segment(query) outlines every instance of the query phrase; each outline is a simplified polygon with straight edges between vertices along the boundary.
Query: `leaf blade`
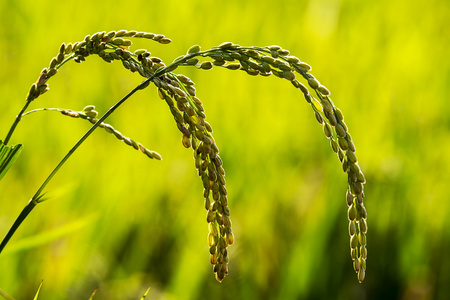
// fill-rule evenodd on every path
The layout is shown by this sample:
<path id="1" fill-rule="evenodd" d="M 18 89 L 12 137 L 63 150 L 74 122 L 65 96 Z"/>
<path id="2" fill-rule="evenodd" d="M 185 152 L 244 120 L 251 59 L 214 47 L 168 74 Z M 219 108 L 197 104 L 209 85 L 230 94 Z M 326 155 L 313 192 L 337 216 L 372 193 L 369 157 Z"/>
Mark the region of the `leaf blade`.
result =
<path id="1" fill-rule="evenodd" d="M 21 144 L 14 145 L 12 146 L 8 146 L 4 145 L 2 141 L 0 141 L 0 180 L 1 180 L 20 154 L 22 149 L 23 149 L 23 145 Z"/>

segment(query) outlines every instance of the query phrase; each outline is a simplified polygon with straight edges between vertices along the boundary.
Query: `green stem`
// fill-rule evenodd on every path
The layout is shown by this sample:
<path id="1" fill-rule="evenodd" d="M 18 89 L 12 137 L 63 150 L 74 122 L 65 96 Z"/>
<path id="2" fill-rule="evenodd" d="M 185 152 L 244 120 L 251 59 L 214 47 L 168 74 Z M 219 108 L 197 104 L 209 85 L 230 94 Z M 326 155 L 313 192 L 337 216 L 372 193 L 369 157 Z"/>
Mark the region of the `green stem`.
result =
<path id="1" fill-rule="evenodd" d="M 17 116 L 6 137 L 4 143 L 4 145 L 7 145 L 15 129 L 22 118 L 26 109 L 27 109 L 29 105 L 34 99 L 32 100 L 27 100 L 24 106 Z M 71 55 L 68 57 L 56 67 L 58 69 L 62 67 L 63 65 L 69 61 L 74 58 L 74 55 Z"/>
<path id="2" fill-rule="evenodd" d="M 32 101 L 26 101 L 25 105 L 16 117 L 14 122 L 9 131 L 5 139 L 4 144 L 5 146 L 8 143 L 12 135 L 12 134 L 17 126 L 22 117 L 23 114 L 31 102 Z"/>
<path id="3" fill-rule="evenodd" d="M 23 114 L 22 117 L 23 117 L 30 114 L 37 112 L 44 111 L 53 111 L 62 112 L 63 110 L 64 109 L 54 108 L 39 108 L 37 109 L 31 110 Z"/>
<path id="4" fill-rule="evenodd" d="M 47 185 L 53 177 L 63 165 L 77 149 L 91 134 L 99 125 L 133 94 L 139 90 L 144 88 L 148 85 L 150 81 L 154 79 L 153 75 L 142 82 L 108 110 L 80 139 L 69 151 L 48 176 L 30 200 L 16 219 L 12 226 L 2 241 L 0 245 L 0 254 L 4 248 L 18 228 L 28 215 L 34 208 L 38 203 L 42 202 L 42 192 Z M 28 105 L 26 105 L 22 110 L 20 115 L 22 115 Z M 12 129 L 15 127 L 20 119 L 14 123 Z M 11 129 L 9 133 L 12 133 Z M 10 135 L 8 133 L 8 138 Z"/>

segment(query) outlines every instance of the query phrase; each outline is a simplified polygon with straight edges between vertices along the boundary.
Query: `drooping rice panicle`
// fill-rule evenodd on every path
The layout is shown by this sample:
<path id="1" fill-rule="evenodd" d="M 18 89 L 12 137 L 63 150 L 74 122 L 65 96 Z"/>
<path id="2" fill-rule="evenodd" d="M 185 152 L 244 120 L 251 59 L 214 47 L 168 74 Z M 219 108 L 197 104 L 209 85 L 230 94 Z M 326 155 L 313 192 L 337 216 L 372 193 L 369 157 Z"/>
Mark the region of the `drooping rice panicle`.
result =
<path id="1" fill-rule="evenodd" d="M 123 141 L 127 145 L 132 147 L 137 150 L 139 150 L 148 157 L 152 159 L 163 160 L 160 154 L 145 147 L 140 143 L 124 135 L 113 127 L 113 126 L 105 122 L 101 122 L 98 127 L 105 129 L 105 131 L 115 136 L 119 140 Z M 61 113 L 66 116 L 74 118 L 78 118 L 86 120 L 93 124 L 94 124 L 98 121 L 97 117 L 98 113 L 93 105 L 88 105 L 81 111 L 76 111 L 68 109 L 52 108 L 44 108 L 32 110 L 24 114 L 23 116 L 36 112 L 41 111 L 56 111 Z"/>
<path id="2" fill-rule="evenodd" d="M 227 191 L 225 185 L 225 173 L 222 160 L 219 155 L 219 150 L 212 136 L 212 127 L 205 119 L 206 117 L 202 103 L 195 95 L 194 83 L 187 76 L 168 73 L 155 83 L 159 88 L 159 95 L 169 106 L 173 116 L 182 135 L 182 144 L 187 148 L 193 148 L 195 166 L 203 183 L 205 208 L 207 212 L 207 219 L 209 231 L 208 238 L 208 243 L 210 250 L 210 260 L 217 280 L 222 281 L 228 273 L 228 254 L 227 247 L 235 242 L 231 227 L 230 212 L 228 206 Z"/>
<path id="3" fill-rule="evenodd" d="M 364 195 L 363 187 L 365 183 L 365 178 L 358 164 L 355 153 L 356 149 L 341 111 L 334 104 L 330 97 L 330 91 L 323 85 L 310 73 L 312 67 L 294 56 L 290 56 L 288 51 L 278 46 L 258 47 L 244 47 L 230 42 L 226 42 L 207 51 L 201 51 L 200 46 L 194 45 L 187 51 L 191 56 L 190 60 L 184 61 L 183 65 L 196 67 L 200 69 L 208 70 L 216 66 L 222 67 L 232 70 L 242 70 L 253 76 L 259 75 L 264 76 L 274 75 L 289 81 L 302 92 L 305 98 L 313 109 L 316 119 L 323 127 L 325 136 L 330 140 L 331 148 L 337 155 L 343 167 L 343 171 L 348 174 L 348 187 L 347 196 L 349 228 L 356 228 L 350 231 L 350 246 L 354 269 L 360 282 L 364 280 L 365 276 L 367 252 L 366 246 L 367 216 L 363 201 Z M 295 73 L 300 74 L 314 91 L 317 97 L 312 96 L 307 87 L 296 79 Z M 203 61 L 193 55 L 197 56 L 211 59 Z"/>
<path id="4" fill-rule="evenodd" d="M 203 183 L 205 204 L 209 229 L 208 242 L 210 249 L 210 258 L 218 281 L 222 281 L 228 272 L 228 257 L 227 246 L 234 242 L 234 236 L 232 232 L 223 165 L 218 148 L 212 136 L 212 126 L 205 121 L 206 117 L 202 103 L 197 97 L 193 81 L 184 75 L 172 73 L 181 66 L 191 66 L 204 70 L 220 67 L 232 70 L 239 70 L 253 76 L 275 76 L 289 81 L 294 87 L 299 89 L 313 109 L 316 119 L 323 128 L 324 135 L 330 140 L 331 148 L 337 155 L 348 178 L 347 198 L 351 255 L 354 268 L 360 282 L 364 281 L 366 266 L 367 250 L 366 246 L 367 214 L 363 203 L 365 178 L 358 164 L 355 147 L 342 113 L 334 104 L 330 97 L 330 91 L 310 73 L 311 67 L 279 46 L 274 45 L 266 47 L 244 47 L 230 42 L 226 42 L 204 51 L 197 45 L 192 46 L 185 55 L 181 55 L 168 65 L 145 49 L 130 51 L 132 43 L 129 38 L 141 38 L 150 39 L 165 45 L 171 41 L 163 35 L 133 31 L 119 30 L 121 31 L 101 32 L 86 36 L 83 41 L 72 44 L 62 44 L 56 57 L 51 60 L 49 67 L 44 69 L 35 83 L 31 86 L 23 112 L 30 103 L 48 90 L 48 81 L 67 61 L 83 62 L 89 55 L 97 55 L 107 62 L 120 61 L 125 68 L 148 79 L 139 89 L 143 89 L 153 82 L 158 89 L 159 97 L 166 102 L 179 130 L 182 134 L 182 144 L 187 148 L 193 148 L 195 166 Z M 151 158 L 161 159 L 160 155 L 147 149 L 140 144 L 124 136 L 108 124 L 102 122 L 99 126 L 134 148 L 141 151 Z M 87 106 L 82 112 L 67 110 L 61 112 L 66 115 L 81 118 L 97 123 L 95 108 Z M 305 79 L 306 84 L 301 83 L 297 77 Z M 15 126 L 7 136 L 7 141 Z M 20 120 L 20 113 L 15 124 Z"/>

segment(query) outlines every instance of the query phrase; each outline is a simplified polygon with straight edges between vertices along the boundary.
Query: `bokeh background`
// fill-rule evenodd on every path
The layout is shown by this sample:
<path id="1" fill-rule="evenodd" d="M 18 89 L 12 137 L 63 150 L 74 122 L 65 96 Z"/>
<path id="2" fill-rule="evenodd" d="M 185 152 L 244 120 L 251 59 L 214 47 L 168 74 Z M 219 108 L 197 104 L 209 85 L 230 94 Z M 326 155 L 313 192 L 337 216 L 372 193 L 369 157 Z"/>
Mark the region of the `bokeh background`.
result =
<path id="1" fill-rule="evenodd" d="M 3 140 L 30 87 L 64 42 L 75 42 L 94 32 L 124 29 L 162 33 L 174 41 L 167 46 L 148 41 L 135 41 L 134 49 L 145 48 L 168 63 L 196 43 L 207 49 L 228 40 L 243 45 L 280 45 L 313 67 L 312 73 L 332 92 L 332 99 L 343 112 L 356 145 L 358 158 L 367 180 L 365 201 L 368 214 L 368 263 L 365 283 L 359 284 L 351 264 L 347 227 L 346 176 L 301 93 L 286 81 L 273 77 L 251 77 L 244 73 L 217 68 L 207 72 L 188 68 L 176 70 L 194 79 L 199 97 L 203 102 L 225 165 L 230 207 L 236 241 L 230 249 L 230 275 L 220 284 L 214 279 L 206 239 L 208 231 L 203 203 L 201 180 L 197 177 L 191 151 L 181 146 L 181 138 L 168 109 L 151 86 L 135 95 L 107 120 L 114 127 L 164 156 L 163 162 L 151 160 L 102 131 L 96 131 L 59 172 L 47 188 L 49 200 L 39 205 L 23 223 L 0 257 L 0 288 L 16 299 L 32 299 L 42 279 L 41 299 L 87 299 L 97 287 L 96 299 L 139 299 L 150 286 L 149 299 L 447 299 L 450 292 L 450 232 L 449 228 L 450 138 L 450 63 L 449 2 L 445 0 L 416 1 L 396 0 L 362 1 L 347 0 L 285 1 L 198 1 L 52 1 L 2 0 L 0 4 L 0 135 Z M 10 142 L 26 145 L 17 162 L 0 183 L 0 233 L 2 237 L 50 171 L 89 126 L 87 122 L 68 118 L 52 111 L 25 116 Z M 49 82 L 51 90 L 30 107 L 58 107 L 79 110 L 93 103 L 101 114 L 142 80 L 139 75 L 129 73 L 119 63 L 107 64 L 94 56 L 81 64 L 69 63 Z"/>

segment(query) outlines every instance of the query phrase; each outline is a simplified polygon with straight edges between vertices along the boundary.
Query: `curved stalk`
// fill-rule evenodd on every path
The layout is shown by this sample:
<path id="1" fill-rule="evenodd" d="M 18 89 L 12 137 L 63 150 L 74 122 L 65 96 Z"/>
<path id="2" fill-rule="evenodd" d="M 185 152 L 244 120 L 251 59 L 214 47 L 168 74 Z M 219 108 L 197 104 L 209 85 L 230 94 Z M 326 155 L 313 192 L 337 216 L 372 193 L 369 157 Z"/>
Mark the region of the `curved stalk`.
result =
<path id="1" fill-rule="evenodd" d="M 16 231 L 21 224 L 38 203 L 43 202 L 42 198 L 43 196 L 42 192 L 47 185 L 58 171 L 77 149 L 92 133 L 98 126 L 122 104 L 130 97 L 136 92 L 141 89 L 145 88 L 154 77 L 154 76 L 148 78 L 142 82 L 109 109 L 77 142 L 69 151 L 57 165 L 44 181 L 25 207 L 16 219 L 12 226 L 2 241 L 0 245 L 0 254 L 4 248 Z M 24 108 L 19 115 L 20 117 L 22 115 L 28 105 L 28 101 Z M 20 119 L 13 124 L 12 130 L 9 132 L 12 133 L 13 129 L 17 124 Z M 9 138 L 11 134 L 8 134 L 8 138 Z"/>
<path id="2" fill-rule="evenodd" d="M 23 114 L 28 107 L 31 102 L 32 101 L 27 101 L 22 109 L 16 117 L 14 122 L 11 127 L 4 141 L 4 145 L 8 145 L 7 144 L 19 122 L 21 119 Z"/>
<path id="3" fill-rule="evenodd" d="M 5 139 L 4 144 L 5 146 L 8 143 L 14 131 L 21 119 L 29 105 L 34 99 L 27 99 L 25 104 L 24 106 L 16 117 Z M 56 69 L 58 69 L 63 66 L 63 65 L 75 57 L 74 56 L 73 54 L 62 61 Z"/>

